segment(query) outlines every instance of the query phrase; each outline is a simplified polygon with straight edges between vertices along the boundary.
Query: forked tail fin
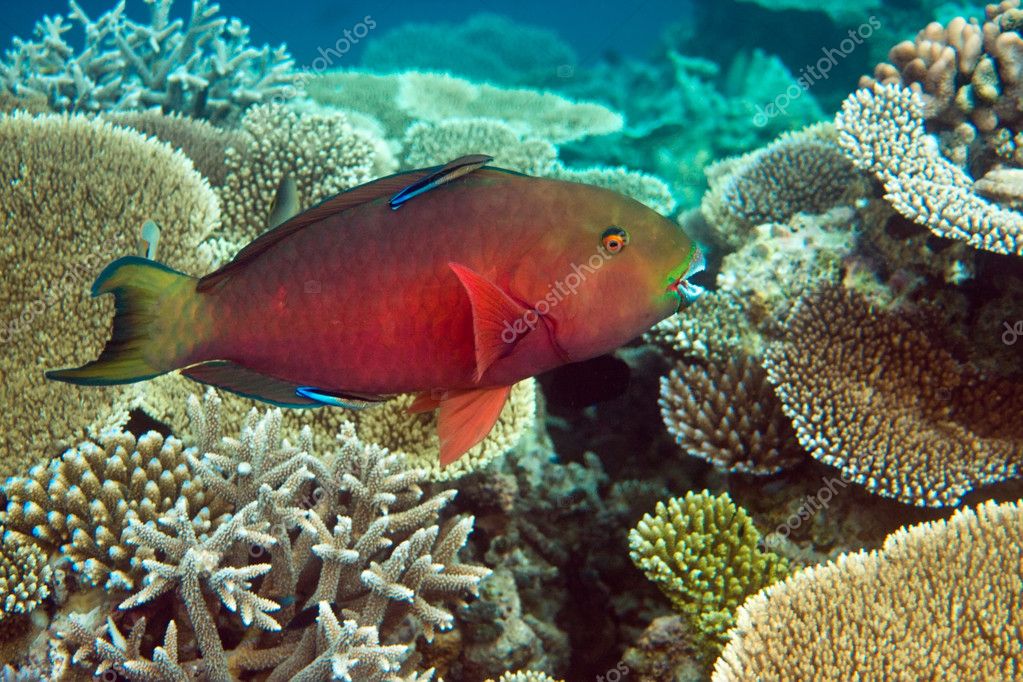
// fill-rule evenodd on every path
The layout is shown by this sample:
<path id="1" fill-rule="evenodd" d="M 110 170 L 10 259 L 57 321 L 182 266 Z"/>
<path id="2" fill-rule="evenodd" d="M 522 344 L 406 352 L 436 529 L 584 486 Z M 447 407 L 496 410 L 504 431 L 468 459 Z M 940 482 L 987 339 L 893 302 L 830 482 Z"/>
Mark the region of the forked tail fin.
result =
<path id="1" fill-rule="evenodd" d="M 114 293 L 116 310 L 113 320 L 111 337 L 98 359 L 78 368 L 46 371 L 46 378 L 82 385 L 105 385 L 129 383 L 151 378 L 175 369 L 177 358 L 165 357 L 177 344 L 165 342 L 167 316 L 179 310 L 182 296 L 194 296 L 194 278 L 145 258 L 130 256 L 116 260 L 106 267 L 96 280 L 92 289 L 92 296 Z"/>

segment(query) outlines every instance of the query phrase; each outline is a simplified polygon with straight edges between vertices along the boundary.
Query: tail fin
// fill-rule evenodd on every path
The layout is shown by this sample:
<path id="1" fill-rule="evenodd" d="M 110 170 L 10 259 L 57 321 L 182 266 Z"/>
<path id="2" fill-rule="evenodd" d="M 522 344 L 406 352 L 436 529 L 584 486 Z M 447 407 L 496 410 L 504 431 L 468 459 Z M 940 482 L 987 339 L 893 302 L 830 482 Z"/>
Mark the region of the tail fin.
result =
<path id="1" fill-rule="evenodd" d="M 113 321 L 111 338 L 98 359 L 79 368 L 46 371 L 46 378 L 82 385 L 106 385 L 128 383 L 151 378 L 175 369 L 173 359 L 162 359 L 155 345 L 160 333 L 158 322 L 169 297 L 195 279 L 146 258 L 131 256 L 116 260 L 106 267 L 96 280 L 92 289 L 93 297 L 112 292 L 115 297 L 116 312 Z"/>

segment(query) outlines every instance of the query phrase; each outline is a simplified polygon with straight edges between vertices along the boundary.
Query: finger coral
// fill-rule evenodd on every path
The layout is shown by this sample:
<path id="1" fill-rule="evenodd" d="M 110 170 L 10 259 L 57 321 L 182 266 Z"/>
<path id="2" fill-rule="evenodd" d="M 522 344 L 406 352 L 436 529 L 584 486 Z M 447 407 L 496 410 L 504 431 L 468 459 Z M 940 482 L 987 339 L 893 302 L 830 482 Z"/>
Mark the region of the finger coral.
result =
<path id="1" fill-rule="evenodd" d="M 1023 541 L 1023 511 L 1018 503 L 996 504 L 990 501 L 973 510 L 963 509 L 950 518 L 895 531 L 879 550 L 842 555 L 834 561 L 800 571 L 757 594 L 739 608 L 734 633 L 714 668 L 713 682 L 736 682 L 755 679 L 769 682 L 810 678 L 824 682 L 854 679 L 1018 679 L 1023 668 L 1023 574 L 1016 549 Z"/>
<path id="2" fill-rule="evenodd" d="M 26 476 L 16 476 L 6 480 L 2 489 L 8 505 L 2 519 L 4 527 L 29 535 L 46 548 L 61 550 L 85 582 L 109 589 L 132 589 L 143 575 L 136 553 L 127 541 L 126 533 L 132 520 L 153 523 L 182 499 L 208 520 L 211 505 L 217 518 L 227 511 L 226 503 L 210 497 L 189 466 L 181 441 L 172 437 L 164 438 L 152 430 L 138 439 L 122 431 L 108 431 L 95 441 L 82 442 L 45 466 L 35 465 Z"/>
<path id="3" fill-rule="evenodd" d="M 957 504 L 972 487 L 1016 477 L 1023 450 L 1023 430 L 1015 417 L 1023 410 L 1023 388 L 1010 381 L 986 377 L 957 361 L 929 331 L 894 312 L 875 309 L 863 297 L 838 287 L 827 287 L 801 301 L 789 321 L 782 342 L 768 350 L 764 363 L 786 414 L 792 419 L 800 443 L 818 460 L 841 469 L 845 477 L 866 486 L 871 492 L 923 507 Z"/>
<path id="4" fill-rule="evenodd" d="M 1012 209 L 987 200 L 975 191 L 973 177 L 941 155 L 935 140 L 927 135 L 923 121 L 923 101 L 918 94 L 903 86 L 874 84 L 870 89 L 860 89 L 846 99 L 836 120 L 840 143 L 857 167 L 871 172 L 884 184 L 886 200 L 904 217 L 927 226 L 937 236 L 964 241 L 974 247 L 1006 254 L 1023 254 L 1023 215 Z"/>
<path id="5" fill-rule="evenodd" d="M 666 503 L 658 503 L 653 515 L 647 514 L 629 534 L 630 554 L 634 563 L 657 585 L 678 611 L 688 617 L 698 638 L 698 646 L 706 659 L 711 662 L 727 640 L 736 610 L 746 598 L 787 575 L 788 565 L 785 559 L 759 548 L 760 536 L 746 512 L 733 503 L 727 493 L 716 497 L 705 491 L 700 493 L 690 492 L 683 498 L 672 498 Z"/>
<path id="6" fill-rule="evenodd" d="M 714 230 L 717 239 L 733 249 L 744 243 L 752 228 L 763 223 L 785 223 L 798 212 L 822 213 L 843 201 L 847 203 L 859 193 L 865 193 L 865 187 L 858 186 L 856 170 L 837 145 L 833 128 L 826 124 L 819 124 L 795 133 L 786 133 L 773 143 L 742 156 L 717 162 L 705 169 L 711 187 L 702 200 L 701 211 Z"/>
<path id="7" fill-rule="evenodd" d="M 90 298 L 89 287 L 96 274 L 112 259 L 139 252 L 139 229 L 149 219 L 164 227 L 159 257 L 171 267 L 196 274 L 205 268 L 196 255 L 196 247 L 220 218 L 215 195 L 184 155 L 137 132 L 81 116 L 16 114 L 0 116 L 0 146 L 8 151 L 0 157 L 0 214 L 4 220 L 3 254 L 0 261 L 5 277 L 0 312 L 6 321 L 0 329 L 0 341 L 7 349 L 3 356 L 5 420 L 0 447 L 9 454 L 0 466 L 0 473 L 25 472 L 37 457 L 46 459 L 86 433 L 96 434 L 124 423 L 139 387 L 81 388 L 45 381 L 43 370 L 72 365 L 97 356 L 108 335 L 112 300 Z M 131 191 L 125 190 L 124 177 L 132 178 Z"/>
<path id="8" fill-rule="evenodd" d="M 53 571 L 47 563 L 47 558 L 44 552 L 27 537 L 5 528 L 0 545 L 0 621 L 13 616 L 31 613 L 40 603 L 50 595 Z"/>
<path id="9" fill-rule="evenodd" d="M 764 371 L 753 357 L 739 354 L 722 364 L 714 363 L 706 365 L 681 363 L 666 377 L 661 377 L 660 402 L 661 414 L 668 430 L 685 453 L 707 460 L 724 471 L 764 475 L 776 473 L 799 462 L 804 455 L 795 439 L 791 424 L 784 414 Z"/>
<path id="10" fill-rule="evenodd" d="M 217 17 L 219 6 L 206 0 L 193 0 L 187 22 L 170 18 L 171 0 L 149 1 L 150 23 L 139 23 L 127 17 L 123 0 L 93 21 L 75 0 L 70 0 L 69 16 L 46 17 L 34 27 L 37 41 L 14 39 L 14 46 L 0 63 L 0 86 L 18 96 L 43 95 L 55 111 L 85 112 L 155 108 L 218 121 L 236 120 L 247 106 L 289 94 L 294 80 L 293 63 L 285 48 L 253 47 L 248 40 L 248 28 L 237 19 Z M 63 35 L 74 28 L 85 34 L 84 44 L 78 47 L 67 42 Z"/>

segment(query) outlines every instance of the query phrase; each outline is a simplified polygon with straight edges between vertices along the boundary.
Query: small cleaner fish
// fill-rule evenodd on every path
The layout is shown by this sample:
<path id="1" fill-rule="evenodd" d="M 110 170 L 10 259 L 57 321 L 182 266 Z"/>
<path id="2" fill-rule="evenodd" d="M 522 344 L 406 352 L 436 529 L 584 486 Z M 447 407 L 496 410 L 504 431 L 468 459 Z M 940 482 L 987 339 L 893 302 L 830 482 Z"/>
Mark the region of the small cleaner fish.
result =
<path id="1" fill-rule="evenodd" d="M 83 385 L 107 385 L 142 381 L 175 370 L 196 381 L 283 407 L 363 407 L 403 393 L 417 393 L 411 412 L 437 409 L 442 464 L 447 465 L 485 437 L 494 425 L 514 383 L 566 364 L 593 358 L 617 348 L 695 299 L 703 291 L 686 280 L 704 267 L 702 252 L 678 225 L 636 201 L 605 189 L 485 167 L 492 158 L 474 154 L 437 167 L 396 174 L 353 188 L 296 215 L 286 194 L 278 193 L 270 230 L 243 248 L 231 262 L 199 279 L 139 256 L 124 257 L 106 266 L 93 285 L 92 295 L 114 294 L 116 307 L 111 337 L 98 359 L 79 368 L 47 371 L 48 378 Z"/>

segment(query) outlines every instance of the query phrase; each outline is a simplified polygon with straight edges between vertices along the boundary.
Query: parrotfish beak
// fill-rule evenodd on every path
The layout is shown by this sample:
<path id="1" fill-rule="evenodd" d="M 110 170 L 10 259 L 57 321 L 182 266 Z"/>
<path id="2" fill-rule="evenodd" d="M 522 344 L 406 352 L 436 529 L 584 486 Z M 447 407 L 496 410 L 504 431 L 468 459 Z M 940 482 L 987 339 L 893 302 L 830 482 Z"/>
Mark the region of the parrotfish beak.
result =
<path id="1" fill-rule="evenodd" d="M 669 275 L 669 282 L 667 290 L 677 296 L 679 300 L 676 309 L 676 313 L 684 306 L 691 304 L 704 293 L 705 289 L 688 281 L 688 278 L 704 270 L 706 264 L 703 252 L 697 245 L 693 244 L 685 261 Z"/>

